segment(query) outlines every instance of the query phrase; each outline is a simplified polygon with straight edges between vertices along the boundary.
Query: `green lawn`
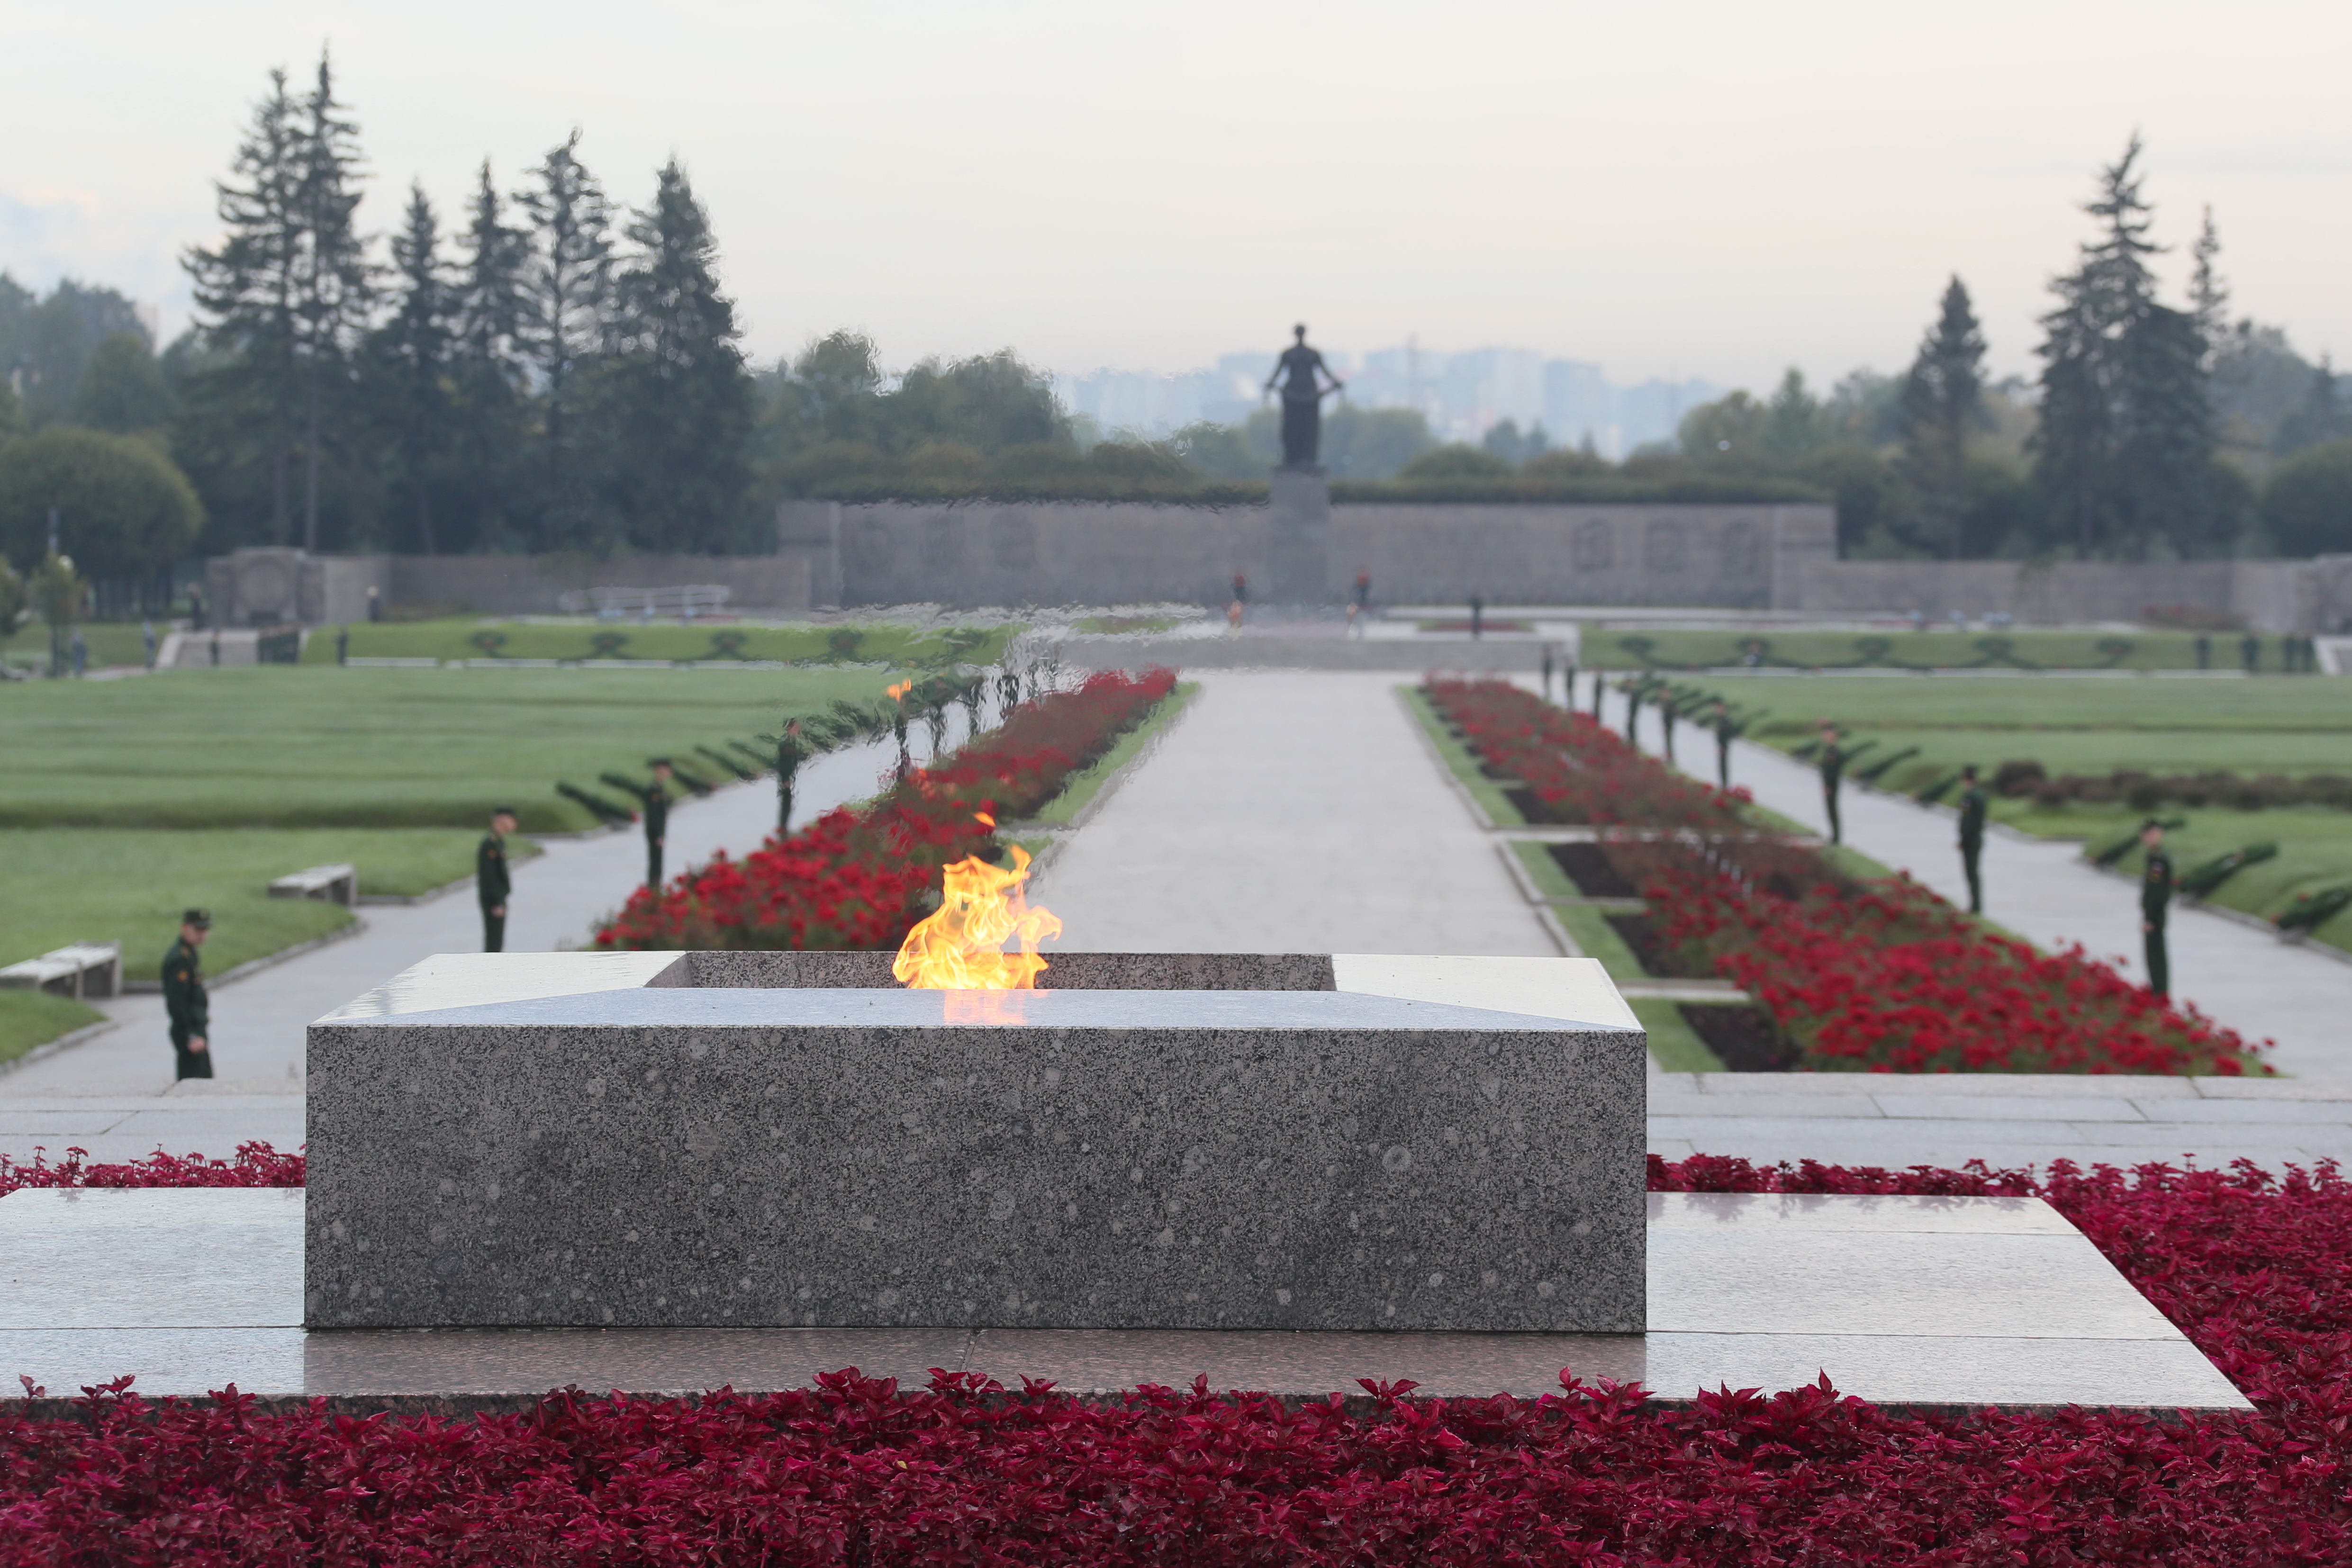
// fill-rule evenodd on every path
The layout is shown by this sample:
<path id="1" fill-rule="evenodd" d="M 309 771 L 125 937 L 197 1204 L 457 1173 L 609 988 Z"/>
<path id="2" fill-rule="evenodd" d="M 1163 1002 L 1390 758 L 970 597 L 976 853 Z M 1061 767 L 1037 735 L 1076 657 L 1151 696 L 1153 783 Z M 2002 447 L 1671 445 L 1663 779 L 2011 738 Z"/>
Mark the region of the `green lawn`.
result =
<path id="1" fill-rule="evenodd" d="M 773 733 L 780 716 L 842 698 L 877 698 L 891 675 L 856 667 L 783 670 L 376 669 L 252 666 L 184 671 L 108 683 L 29 682 L 0 685 L 0 827 L 462 828 L 478 831 L 492 803 L 515 804 L 526 831 L 577 831 L 596 825 L 590 811 L 554 793 L 558 779 L 610 796 L 596 776 L 607 769 L 643 779 L 647 757 L 669 752 L 700 772 L 692 747 Z"/>
<path id="2" fill-rule="evenodd" d="M 478 832 L 462 829 L 206 830 L 0 829 L 0 854 L 11 869 L 16 895 L 0 904 L 0 964 L 15 962 L 78 940 L 119 940 L 134 972 L 147 978 L 173 937 L 181 914 L 190 905 L 210 908 L 216 923 L 206 948 L 206 967 L 215 972 L 348 925 L 349 913 L 323 901 L 272 899 L 266 893 L 270 879 L 315 864 L 349 861 L 357 866 L 362 893 L 414 896 L 471 873 Z M 538 852 L 533 845 L 516 844 L 516 859 Z"/>
<path id="3" fill-rule="evenodd" d="M 612 657 L 663 661 L 744 659 L 762 661 L 885 663 L 892 665 L 954 656 L 974 664 L 994 664 L 1014 627 L 974 629 L 960 656 L 945 632 L 895 624 L 781 626 L 699 622 L 617 621 L 509 622 L 462 617 L 407 622 L 356 623 L 348 627 L 350 657 L 428 657 L 453 660 L 487 657 L 572 660 Z M 304 650 L 305 664 L 332 664 L 336 655 L 336 627 L 315 632 Z"/>
<path id="4" fill-rule="evenodd" d="M 15 1061 L 38 1046 L 103 1019 L 104 1014 L 81 1003 L 38 990 L 0 988 L 0 1065 Z"/>
<path id="5" fill-rule="evenodd" d="M 1770 664 L 1810 668 L 1864 665 L 1928 666 L 2015 665 L 2057 669 L 2195 669 L 2194 633 L 2171 632 L 2103 632 L 2019 631 L 2001 632 L 1937 629 L 1864 633 L 1820 631 L 1602 630 L 1588 624 L 1581 632 L 1581 658 L 1587 665 L 1618 670 L 1651 667 L 1666 671 L 1707 669 L 1744 664 L 1748 644 L 1762 643 Z M 2211 659 L 2215 668 L 2241 668 L 2238 634 L 2219 632 L 2212 637 Z M 2278 668 L 2278 639 L 2265 637 L 2263 658 L 2264 668 Z"/>

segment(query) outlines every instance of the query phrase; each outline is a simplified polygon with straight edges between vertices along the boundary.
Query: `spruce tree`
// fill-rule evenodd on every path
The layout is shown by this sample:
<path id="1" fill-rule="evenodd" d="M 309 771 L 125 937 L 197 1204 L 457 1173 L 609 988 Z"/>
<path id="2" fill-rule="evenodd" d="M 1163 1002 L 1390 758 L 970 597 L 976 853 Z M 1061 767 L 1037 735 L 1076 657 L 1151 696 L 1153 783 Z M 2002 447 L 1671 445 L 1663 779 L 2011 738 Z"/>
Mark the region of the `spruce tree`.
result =
<path id="1" fill-rule="evenodd" d="M 438 217 L 419 183 L 413 186 L 403 229 L 392 238 L 392 252 L 398 293 L 392 314 L 372 337 L 369 367 L 374 394 L 371 401 L 393 467 L 391 486 L 402 508 L 415 519 L 416 544 L 425 555 L 438 553 L 434 505 L 455 439 L 455 404 L 451 378 L 457 299 L 441 258 Z"/>
<path id="2" fill-rule="evenodd" d="M 506 221 L 504 201 L 494 183 L 488 160 L 482 164 L 464 241 L 451 366 L 458 423 L 451 465 L 449 528 L 442 529 L 447 548 L 461 549 L 486 540 L 510 545 L 525 543 L 504 526 L 513 497 L 515 462 L 525 443 L 527 371 L 523 347 L 530 313 L 530 235 Z"/>
<path id="3" fill-rule="evenodd" d="M 604 191 L 576 156 L 581 134 L 576 129 L 567 141 L 549 152 L 517 201 L 530 213 L 534 225 L 532 254 L 526 277 L 524 339 L 545 408 L 540 465 L 542 487 L 541 548 L 576 547 L 596 543 L 591 488 L 573 424 L 576 382 L 604 347 L 613 331 L 612 214 Z"/>
<path id="4" fill-rule="evenodd" d="M 1964 284 L 1955 274 L 1942 297 L 1937 321 L 1923 340 L 1901 391 L 1898 412 L 1904 446 L 1906 476 L 1923 498 L 1930 537 L 1948 541 L 1953 558 L 1960 557 L 1968 440 L 1984 423 L 1981 361 L 1987 348 Z"/>
<path id="5" fill-rule="evenodd" d="M 2099 193 L 2084 209 L 2102 224 L 2100 235 L 2082 246 L 2076 268 L 2053 283 L 2061 305 L 2043 319 L 2041 419 L 2034 441 L 2036 479 L 2055 522 L 2084 559 L 2105 553 L 2143 554 L 2160 540 L 2184 550 L 2208 549 L 2223 542 L 2235 519 L 2222 516 L 2212 461 L 2217 437 L 2207 371 L 2207 343 L 2195 317 L 2158 303 L 2147 258 L 2161 250 L 2149 237 L 2152 221 L 2137 167 L 2143 145 L 2135 134 L 2120 161 L 2101 170 Z"/>
<path id="6" fill-rule="evenodd" d="M 747 445 L 753 418 L 754 389 L 740 351 L 732 304 L 719 289 L 716 241 L 684 171 L 674 159 L 659 172 L 654 200 L 629 225 L 627 235 L 638 249 L 620 277 L 614 359 L 599 378 L 600 425 L 609 433 L 614 496 L 632 545 L 639 549 L 717 553 L 729 549 L 750 482 Z"/>
<path id="7" fill-rule="evenodd" d="M 301 243 L 295 248 L 291 303 L 295 328 L 294 363 L 299 378 L 305 466 L 303 548 L 319 549 L 320 480 L 331 416 L 341 413 L 351 381 L 352 359 L 373 305 L 374 270 L 353 220 L 361 199 L 357 128 L 334 96 L 330 59 L 322 51 L 313 89 L 304 99 L 295 150 L 295 208 Z"/>
<path id="8" fill-rule="evenodd" d="M 297 363 L 297 256 L 304 246 L 299 113 L 282 69 L 270 72 L 270 91 L 255 105 L 251 122 L 238 148 L 230 180 L 215 183 L 216 214 L 226 233 L 215 248 L 193 248 L 184 256 L 205 344 L 220 361 L 196 391 L 199 409 L 225 415 L 218 423 L 247 433 L 257 444 L 268 471 L 271 539 L 287 542 L 290 516 L 289 462 L 296 441 L 300 392 Z"/>

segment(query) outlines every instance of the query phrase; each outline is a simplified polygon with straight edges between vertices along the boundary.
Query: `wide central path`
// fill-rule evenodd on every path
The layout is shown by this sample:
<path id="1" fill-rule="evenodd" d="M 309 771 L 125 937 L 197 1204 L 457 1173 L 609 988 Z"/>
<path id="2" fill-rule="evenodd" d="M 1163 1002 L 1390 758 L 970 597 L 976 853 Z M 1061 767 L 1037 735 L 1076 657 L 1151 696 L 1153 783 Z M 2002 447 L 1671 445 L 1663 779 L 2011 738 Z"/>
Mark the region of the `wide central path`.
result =
<path id="1" fill-rule="evenodd" d="M 1037 897 L 1066 923 L 1061 946 L 1069 950 L 1402 953 L 1558 956 L 1558 950 L 1516 889 L 1489 837 L 1471 821 L 1399 699 L 1397 674 L 1194 672 L 1202 687 L 1181 719 L 1038 878 Z"/>

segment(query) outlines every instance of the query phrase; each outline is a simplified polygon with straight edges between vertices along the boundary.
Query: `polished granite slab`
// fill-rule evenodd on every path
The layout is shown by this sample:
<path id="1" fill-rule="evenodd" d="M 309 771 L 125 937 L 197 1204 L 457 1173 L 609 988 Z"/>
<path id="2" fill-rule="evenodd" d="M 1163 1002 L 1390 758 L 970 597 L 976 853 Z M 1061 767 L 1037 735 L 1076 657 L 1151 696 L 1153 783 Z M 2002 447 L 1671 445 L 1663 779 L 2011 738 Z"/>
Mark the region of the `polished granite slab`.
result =
<path id="1" fill-rule="evenodd" d="M 1292 955 L 1061 955 L 1039 991 L 946 992 L 875 987 L 884 955 L 692 955 L 436 956 L 310 1026 L 305 1318 L 309 1328 L 1003 1328 L 1627 1333 L 1644 1323 L 1645 1035 L 1590 960 Z"/>
<path id="2" fill-rule="evenodd" d="M 1024 1375 L 1087 1394 L 1192 1383 L 1300 1397 L 1360 1394 L 1358 1378 L 1415 1382 L 1427 1396 L 1537 1396 L 1558 1389 L 1560 1375 L 1640 1383 L 1668 1402 L 1718 1386 L 1787 1389 L 1828 1374 L 1841 1391 L 1898 1406 L 2247 1409 L 2236 1389 L 2058 1214 L 2038 1199 L 1650 1195 L 1647 1334 L 912 1328 L 302 1330 L 300 1277 L 284 1265 L 301 1236 L 303 1193 L 116 1192 L 18 1192 L 0 1202 L 0 1386 L 23 1375 L 58 1397 L 129 1372 L 143 1393 L 195 1396 L 230 1384 L 277 1405 L 325 1396 L 340 1408 L 461 1410 L 515 1407 L 554 1387 L 666 1395 L 793 1388 L 845 1365 L 919 1387 L 935 1369 L 980 1372 L 1014 1388 Z"/>

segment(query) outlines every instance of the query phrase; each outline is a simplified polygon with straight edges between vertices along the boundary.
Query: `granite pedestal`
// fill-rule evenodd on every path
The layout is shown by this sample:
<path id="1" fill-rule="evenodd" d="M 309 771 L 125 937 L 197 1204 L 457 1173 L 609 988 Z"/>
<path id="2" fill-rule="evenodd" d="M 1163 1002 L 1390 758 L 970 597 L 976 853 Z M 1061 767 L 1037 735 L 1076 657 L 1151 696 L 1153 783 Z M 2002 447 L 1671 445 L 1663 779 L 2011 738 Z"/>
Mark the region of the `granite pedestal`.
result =
<path id="1" fill-rule="evenodd" d="M 1036 993 L 941 993 L 884 988 L 887 954 L 489 955 L 432 960 L 311 1026 L 304 1322 L 313 1327 L 818 1327 L 1641 1333 L 1644 1325 L 1645 1035 L 1591 960 L 1150 954 L 1057 956 Z"/>

